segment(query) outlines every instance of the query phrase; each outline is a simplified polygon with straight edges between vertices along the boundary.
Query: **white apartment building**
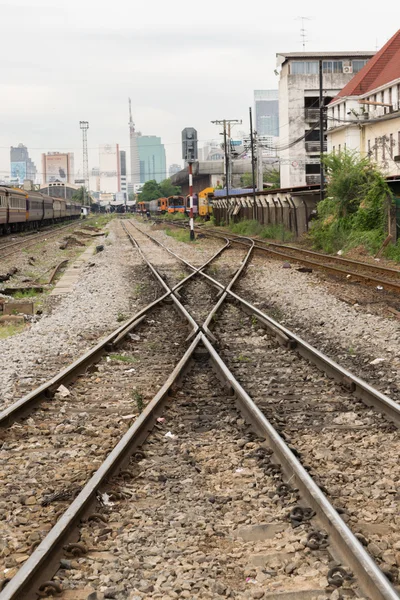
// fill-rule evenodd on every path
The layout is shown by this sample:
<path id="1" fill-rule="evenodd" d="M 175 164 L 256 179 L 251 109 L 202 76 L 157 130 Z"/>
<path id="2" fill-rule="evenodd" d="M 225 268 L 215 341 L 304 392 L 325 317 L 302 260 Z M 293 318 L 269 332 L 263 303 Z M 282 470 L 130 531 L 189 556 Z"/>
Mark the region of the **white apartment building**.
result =
<path id="1" fill-rule="evenodd" d="M 375 52 L 335 52 L 315 53 L 309 52 L 277 53 L 277 64 L 280 69 L 279 96 L 279 142 L 277 149 L 280 162 L 281 188 L 319 184 L 320 154 L 319 107 L 319 61 L 322 60 L 323 82 L 323 97 L 325 106 L 329 104 L 352 78 L 357 73 L 362 69 Z M 328 148 L 324 140 L 324 152 Z"/>
<path id="2" fill-rule="evenodd" d="M 358 151 L 364 156 L 369 156 L 387 176 L 400 176 L 400 29 L 348 84 L 342 89 L 334 100 L 329 104 L 327 113 L 328 123 L 328 151 L 338 153 L 347 149 Z"/>
<path id="3" fill-rule="evenodd" d="M 103 193 L 110 193 L 114 194 L 121 191 L 121 169 L 119 145 L 117 144 L 104 144 L 99 146 L 99 191 Z"/>

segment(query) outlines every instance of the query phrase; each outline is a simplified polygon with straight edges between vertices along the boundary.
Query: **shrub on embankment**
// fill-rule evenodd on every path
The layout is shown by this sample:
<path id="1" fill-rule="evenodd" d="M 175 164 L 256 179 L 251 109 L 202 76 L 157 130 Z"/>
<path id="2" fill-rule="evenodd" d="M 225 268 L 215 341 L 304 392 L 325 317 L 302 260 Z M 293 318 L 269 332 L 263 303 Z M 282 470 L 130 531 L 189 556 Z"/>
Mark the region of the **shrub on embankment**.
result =
<path id="1" fill-rule="evenodd" d="M 389 212 L 393 203 L 393 195 L 383 175 L 368 158 L 361 158 L 356 152 L 344 152 L 339 155 L 331 154 L 323 157 L 327 182 L 326 199 L 319 203 L 317 209 L 317 219 L 313 221 L 310 231 L 310 237 L 315 248 L 330 253 L 362 246 L 370 253 L 376 253 L 380 248 L 387 235 L 387 225 Z M 385 255 L 395 260 L 400 260 L 400 241 L 395 245 L 390 245 L 385 250 Z"/>

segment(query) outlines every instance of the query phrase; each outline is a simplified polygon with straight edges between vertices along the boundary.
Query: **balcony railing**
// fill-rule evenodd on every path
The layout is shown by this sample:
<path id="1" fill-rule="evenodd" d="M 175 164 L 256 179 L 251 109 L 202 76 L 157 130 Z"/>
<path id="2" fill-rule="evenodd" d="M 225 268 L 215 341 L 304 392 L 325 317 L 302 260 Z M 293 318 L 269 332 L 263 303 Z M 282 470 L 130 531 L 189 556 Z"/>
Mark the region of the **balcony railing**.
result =
<path id="1" fill-rule="evenodd" d="M 307 141 L 306 140 L 305 145 L 306 152 L 313 153 L 319 153 L 320 151 L 320 142 L 318 141 Z M 324 142 L 323 147 L 323 151 L 326 152 L 327 150 L 327 142 Z"/>
<path id="2" fill-rule="evenodd" d="M 308 185 L 319 184 L 320 182 L 320 176 L 319 174 L 315 174 L 309 175 L 306 174 L 306 184 Z"/>
<path id="3" fill-rule="evenodd" d="M 318 122 L 319 120 L 319 109 L 317 108 L 306 108 L 305 111 L 305 120 L 309 122 Z"/>

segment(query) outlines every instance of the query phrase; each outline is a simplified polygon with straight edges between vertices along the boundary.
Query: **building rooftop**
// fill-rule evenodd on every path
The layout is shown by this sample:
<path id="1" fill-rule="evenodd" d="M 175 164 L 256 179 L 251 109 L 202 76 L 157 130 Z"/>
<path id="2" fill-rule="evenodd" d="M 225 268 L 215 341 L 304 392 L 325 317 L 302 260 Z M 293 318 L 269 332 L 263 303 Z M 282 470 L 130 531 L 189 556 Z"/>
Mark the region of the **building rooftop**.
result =
<path id="1" fill-rule="evenodd" d="M 390 82 L 400 78 L 400 29 L 394 35 L 371 59 L 351 80 L 340 92 L 335 99 L 342 97 L 362 95 L 382 86 Z"/>
<path id="2" fill-rule="evenodd" d="M 308 59 L 331 58 L 369 58 L 375 55 L 375 51 L 334 51 L 336 52 L 328 51 L 326 52 L 322 51 L 320 52 L 280 52 L 276 53 L 277 61 L 278 66 L 282 65 L 285 61 L 292 59 Z"/>

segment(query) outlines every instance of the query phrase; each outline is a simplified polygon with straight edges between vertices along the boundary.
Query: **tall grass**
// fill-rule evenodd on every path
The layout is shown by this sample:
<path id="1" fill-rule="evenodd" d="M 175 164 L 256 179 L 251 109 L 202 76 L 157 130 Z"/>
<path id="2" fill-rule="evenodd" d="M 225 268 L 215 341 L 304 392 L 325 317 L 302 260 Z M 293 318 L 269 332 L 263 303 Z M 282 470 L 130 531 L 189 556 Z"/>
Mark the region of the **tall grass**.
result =
<path id="1" fill-rule="evenodd" d="M 243 220 L 236 223 L 231 223 L 228 228 L 234 233 L 239 235 L 252 237 L 253 236 L 257 236 L 264 239 L 268 239 L 285 242 L 293 239 L 293 234 L 281 224 L 275 224 L 263 225 L 255 220 Z"/>

